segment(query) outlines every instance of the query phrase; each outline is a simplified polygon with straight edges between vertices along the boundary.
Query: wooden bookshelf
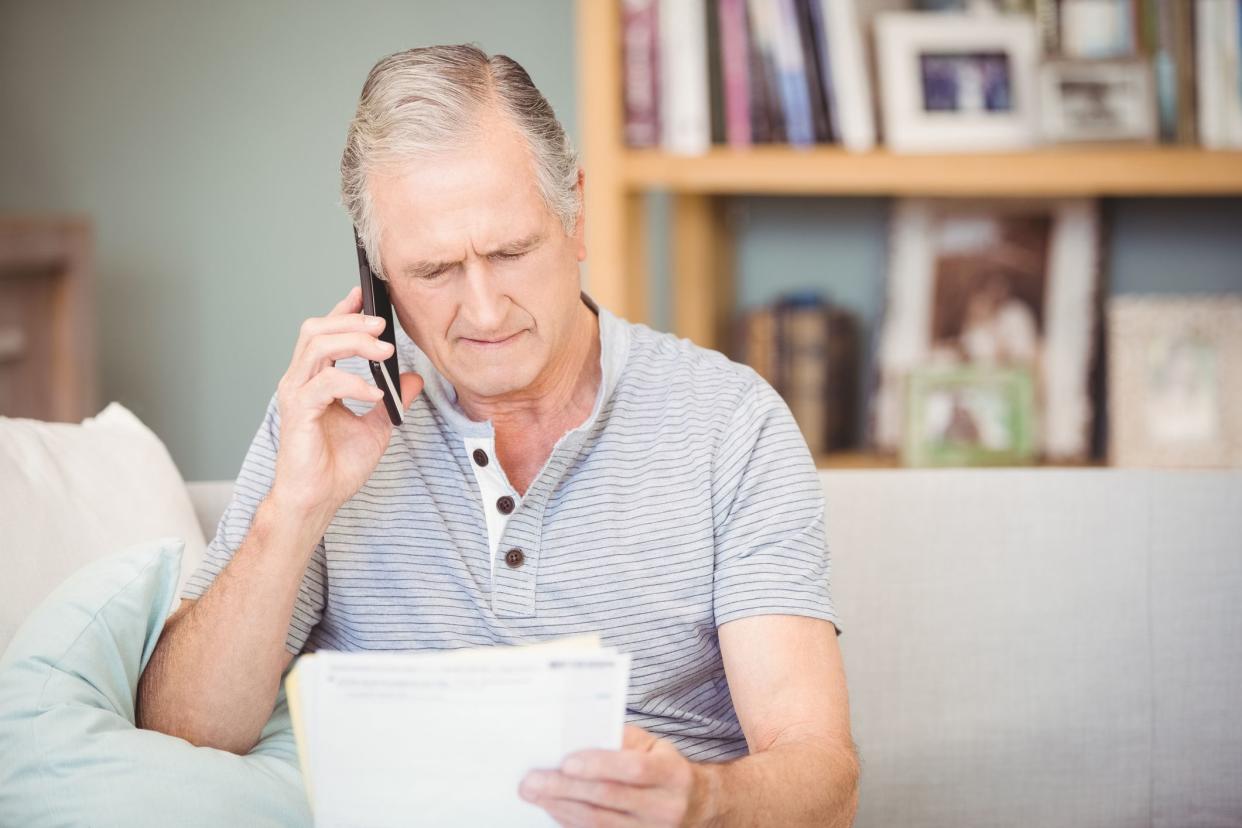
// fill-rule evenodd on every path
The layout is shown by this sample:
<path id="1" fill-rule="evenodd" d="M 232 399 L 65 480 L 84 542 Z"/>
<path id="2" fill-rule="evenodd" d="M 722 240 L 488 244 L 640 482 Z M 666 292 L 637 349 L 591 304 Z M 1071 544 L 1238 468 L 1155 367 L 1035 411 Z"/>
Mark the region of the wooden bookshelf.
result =
<path id="1" fill-rule="evenodd" d="M 1004 196 L 1095 196 L 1230 195 L 1242 192 L 1242 152 L 1212 152 L 1192 148 L 1137 146 L 1067 146 L 1020 153 L 957 155 L 902 155 L 881 150 L 857 154 L 830 146 L 803 150 L 769 145 L 745 150 L 715 148 L 704 156 L 682 157 L 656 151 L 621 150 L 624 186 L 632 190 L 665 189 L 685 193 L 771 195 Z"/>
<path id="2" fill-rule="evenodd" d="M 587 172 L 586 186 L 589 290 L 596 299 L 632 321 L 650 321 L 644 195 L 651 190 L 671 192 L 672 230 L 673 330 L 707 347 L 717 347 L 733 303 L 733 276 L 730 265 L 731 235 L 720 201 L 737 195 L 872 196 L 1198 196 L 1242 194 L 1242 152 L 1216 152 L 1187 147 L 1121 145 L 1052 147 L 1029 152 L 961 155 L 900 155 L 881 150 L 857 155 L 832 146 L 802 150 L 780 146 L 763 146 L 743 151 L 716 147 L 704 156 L 686 157 L 650 150 L 629 150 L 623 143 L 622 61 L 620 0 L 577 0 L 578 67 L 582 146 Z"/>
<path id="3" fill-rule="evenodd" d="M 1189 147 L 1130 145 L 1055 146 L 1031 151 L 989 154 L 903 155 L 881 150 L 858 154 L 835 147 L 760 146 L 741 151 L 719 146 L 701 156 L 685 157 L 654 150 L 631 150 L 623 142 L 621 0 L 576 0 L 580 132 L 586 175 L 587 288 L 596 300 L 630 321 L 650 322 L 646 193 L 660 191 L 670 193 L 670 263 L 673 331 L 705 347 L 722 347 L 735 307 L 732 230 L 724 206 L 729 198 L 745 195 L 1006 197 L 1107 196 L 1225 196 L 1242 194 L 1242 152 L 1218 152 Z M 862 453 L 823 458 L 830 466 L 863 467 L 892 465 L 889 459 Z"/>

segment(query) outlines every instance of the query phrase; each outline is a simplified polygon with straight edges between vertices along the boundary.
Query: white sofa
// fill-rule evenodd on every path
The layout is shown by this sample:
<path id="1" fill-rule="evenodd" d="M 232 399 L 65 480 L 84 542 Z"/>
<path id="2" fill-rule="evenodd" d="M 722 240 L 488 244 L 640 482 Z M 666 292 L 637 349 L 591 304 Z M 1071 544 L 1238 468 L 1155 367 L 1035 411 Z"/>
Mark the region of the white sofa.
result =
<path id="1" fill-rule="evenodd" d="M 1060 470 L 823 471 L 834 596 L 843 617 L 843 647 L 851 695 L 853 729 L 864 762 L 858 826 L 1242 826 L 1242 473 Z M 229 483 L 191 483 L 191 497 L 208 538 L 229 495 Z"/>

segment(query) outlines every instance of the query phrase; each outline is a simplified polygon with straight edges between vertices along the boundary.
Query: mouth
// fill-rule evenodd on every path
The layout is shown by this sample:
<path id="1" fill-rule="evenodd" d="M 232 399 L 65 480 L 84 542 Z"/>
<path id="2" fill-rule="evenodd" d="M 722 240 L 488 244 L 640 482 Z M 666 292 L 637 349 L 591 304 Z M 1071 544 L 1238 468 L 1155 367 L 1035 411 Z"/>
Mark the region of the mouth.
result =
<path id="1" fill-rule="evenodd" d="M 463 337 L 462 341 L 473 347 L 488 349 L 495 349 L 503 347 L 516 341 L 523 331 L 520 331 L 516 333 L 504 338 L 496 340 L 484 340 L 467 338 Z"/>

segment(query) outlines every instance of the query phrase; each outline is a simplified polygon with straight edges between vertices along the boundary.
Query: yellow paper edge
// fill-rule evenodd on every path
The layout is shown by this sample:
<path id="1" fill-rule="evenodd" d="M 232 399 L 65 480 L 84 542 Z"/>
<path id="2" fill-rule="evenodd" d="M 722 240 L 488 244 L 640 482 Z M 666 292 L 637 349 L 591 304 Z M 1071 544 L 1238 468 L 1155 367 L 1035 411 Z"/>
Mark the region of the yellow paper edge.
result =
<path id="1" fill-rule="evenodd" d="M 299 658 L 285 680 L 286 697 L 294 732 L 296 749 L 309 802 L 313 803 L 312 782 L 309 771 L 309 750 L 303 724 L 303 713 L 299 682 L 299 667 L 303 660 L 313 656 L 308 654 Z"/>

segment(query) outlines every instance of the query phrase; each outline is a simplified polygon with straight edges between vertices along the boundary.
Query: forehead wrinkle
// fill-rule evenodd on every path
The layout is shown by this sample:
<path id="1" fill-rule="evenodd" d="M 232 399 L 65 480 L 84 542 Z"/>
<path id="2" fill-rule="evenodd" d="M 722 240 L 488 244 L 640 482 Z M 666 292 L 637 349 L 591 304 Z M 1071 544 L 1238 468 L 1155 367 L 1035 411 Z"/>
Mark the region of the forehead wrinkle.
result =
<path id="1" fill-rule="evenodd" d="M 518 239 L 504 242 L 485 253 L 478 254 L 485 257 L 500 253 L 519 252 L 528 248 L 542 240 L 543 236 L 542 230 L 536 230 Z M 458 264 L 461 260 L 443 261 L 421 260 L 406 266 L 403 271 L 406 275 L 415 276 Z"/>

